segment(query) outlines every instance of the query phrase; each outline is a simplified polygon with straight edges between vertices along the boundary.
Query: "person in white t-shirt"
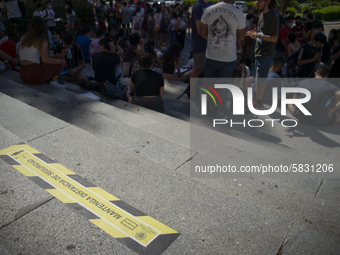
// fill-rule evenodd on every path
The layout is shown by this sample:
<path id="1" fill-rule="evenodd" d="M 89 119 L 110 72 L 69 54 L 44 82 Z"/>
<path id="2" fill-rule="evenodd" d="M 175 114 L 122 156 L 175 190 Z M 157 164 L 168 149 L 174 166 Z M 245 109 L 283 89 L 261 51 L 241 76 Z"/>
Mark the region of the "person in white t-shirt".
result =
<path id="1" fill-rule="evenodd" d="M 237 56 L 237 48 L 241 48 L 241 42 L 245 40 L 246 22 L 243 12 L 232 5 L 233 0 L 222 0 L 222 1 L 214 5 L 208 7 L 202 15 L 201 22 L 200 34 L 203 38 L 207 38 L 207 42 L 205 66 L 205 78 L 232 78 L 236 66 Z M 230 111 L 226 103 L 228 96 L 228 90 L 224 89 L 217 91 L 224 101 L 222 105 L 218 104 L 217 117 L 222 118 L 229 118 Z"/>
<path id="2" fill-rule="evenodd" d="M 44 18 L 43 9 L 43 5 L 39 3 L 37 3 L 36 8 L 37 8 L 35 12 L 34 10 L 33 16 L 39 16 L 43 18 Z"/>
<path id="3" fill-rule="evenodd" d="M 201 20 L 202 24 L 201 29 L 201 35 L 207 38 L 206 60 L 205 71 L 205 77 L 216 78 L 218 73 L 220 78 L 228 78 L 232 77 L 236 65 L 237 55 L 237 45 L 244 40 L 246 23 L 244 15 L 242 11 L 233 6 L 231 0 L 224 0 L 207 8 L 204 13 Z"/>

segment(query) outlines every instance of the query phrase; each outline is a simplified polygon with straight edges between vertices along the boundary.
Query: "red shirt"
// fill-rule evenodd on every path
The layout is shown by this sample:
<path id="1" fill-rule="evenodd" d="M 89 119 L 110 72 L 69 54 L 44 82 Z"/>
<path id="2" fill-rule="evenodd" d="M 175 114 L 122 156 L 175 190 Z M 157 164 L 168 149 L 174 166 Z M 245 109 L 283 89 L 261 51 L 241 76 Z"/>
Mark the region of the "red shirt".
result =
<path id="1" fill-rule="evenodd" d="M 287 47 L 289 43 L 288 38 L 287 39 L 289 33 L 292 32 L 292 29 L 289 28 L 285 25 L 280 31 L 279 37 L 280 41 L 280 48 L 278 49 L 282 49 L 278 51 L 282 52 L 283 45 L 281 43 L 281 39 L 284 39 L 286 43 L 286 45 Z M 286 48 L 285 47 L 283 52 L 287 52 Z"/>
<path id="2" fill-rule="evenodd" d="M 295 34 L 297 38 L 297 39 L 300 43 L 302 46 L 305 42 L 305 40 L 303 38 L 303 30 L 307 31 L 305 24 L 301 24 L 299 27 L 295 26 L 293 27 L 293 31 Z"/>

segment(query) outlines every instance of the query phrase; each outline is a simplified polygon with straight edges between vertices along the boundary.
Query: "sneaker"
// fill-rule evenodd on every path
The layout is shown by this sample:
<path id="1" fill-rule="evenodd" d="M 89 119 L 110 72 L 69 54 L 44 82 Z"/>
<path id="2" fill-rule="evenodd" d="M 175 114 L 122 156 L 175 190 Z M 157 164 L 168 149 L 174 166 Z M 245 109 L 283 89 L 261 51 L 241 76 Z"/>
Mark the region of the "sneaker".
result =
<path id="1" fill-rule="evenodd" d="M 60 84 L 56 81 L 53 82 L 50 82 L 50 84 L 56 87 L 61 88 L 65 88 L 68 86 L 64 84 Z"/>
<path id="2" fill-rule="evenodd" d="M 256 100 L 255 98 L 253 101 L 253 104 L 254 108 L 260 110 L 260 109 L 264 109 L 264 105 L 261 103 L 260 105 Z"/>

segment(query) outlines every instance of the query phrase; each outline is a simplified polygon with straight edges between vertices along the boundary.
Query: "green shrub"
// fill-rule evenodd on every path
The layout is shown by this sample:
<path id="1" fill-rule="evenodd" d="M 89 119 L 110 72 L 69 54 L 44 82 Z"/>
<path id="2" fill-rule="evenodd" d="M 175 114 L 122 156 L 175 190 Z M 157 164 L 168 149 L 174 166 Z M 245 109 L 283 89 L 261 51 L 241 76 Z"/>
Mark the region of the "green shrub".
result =
<path id="1" fill-rule="evenodd" d="M 290 10 L 291 15 L 295 17 L 297 13 L 297 10 L 293 7 L 289 7 L 284 10 Z"/>
<path id="2" fill-rule="evenodd" d="M 331 6 L 329 6 L 318 10 L 314 10 L 313 13 L 315 17 L 319 16 L 322 17 L 323 20 L 327 21 L 337 19 L 340 17 L 340 6 L 335 6 L 337 7 Z"/>
<path id="3" fill-rule="evenodd" d="M 246 4 L 248 8 L 248 10 L 252 9 L 255 5 L 256 7 L 256 2 L 246 2 Z"/>
<path id="4" fill-rule="evenodd" d="M 302 6 L 302 13 L 305 11 L 311 12 L 312 8 L 307 4 L 306 4 Z"/>

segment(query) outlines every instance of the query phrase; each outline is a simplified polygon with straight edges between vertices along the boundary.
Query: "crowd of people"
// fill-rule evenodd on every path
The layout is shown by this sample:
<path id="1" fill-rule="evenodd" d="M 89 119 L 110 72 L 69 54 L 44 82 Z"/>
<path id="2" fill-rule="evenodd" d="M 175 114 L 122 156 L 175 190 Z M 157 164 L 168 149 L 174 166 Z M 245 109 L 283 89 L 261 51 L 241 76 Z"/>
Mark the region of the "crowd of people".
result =
<path id="1" fill-rule="evenodd" d="M 253 102 L 254 109 L 264 109 L 263 100 L 268 83 L 267 78 L 314 78 L 340 77 L 340 59 L 339 30 L 333 29 L 325 36 L 323 22 L 320 17 L 314 17 L 311 12 L 304 12 L 302 16 L 292 16 L 288 10 L 283 13 L 277 8 L 275 0 L 257 0 L 255 8 L 251 9 L 245 14 L 234 6 L 232 0 L 223 0 L 213 5 L 207 0 L 198 0 L 191 9 L 183 3 L 167 6 L 164 2 L 151 4 L 140 1 L 117 1 L 108 5 L 103 0 L 93 3 L 97 27 L 82 26 L 81 21 L 76 15 L 71 1 L 65 1 L 65 31 L 61 34 L 56 25 L 56 18 L 52 7 L 53 1 L 47 0 L 44 4 L 38 3 L 29 24 L 25 24 L 17 0 L 0 0 L 1 13 L 6 14 L 9 22 L 16 23 L 21 39 L 17 45 L 9 39 L 3 25 L 0 34 L 0 60 L 9 62 L 13 70 L 19 70 L 21 79 L 26 83 L 37 84 L 49 81 L 52 85 L 65 88 L 64 81 L 72 81 L 82 86 L 99 90 L 107 82 L 116 86 L 124 75 L 132 78 L 126 98 L 131 102 L 160 112 L 164 111 L 163 95 L 164 91 L 164 79 L 174 80 L 189 83 L 190 78 L 233 78 L 239 87 L 246 93 L 251 84 L 251 68 L 255 67 L 256 96 Z M 183 49 L 186 41 L 191 43 L 191 58 L 186 66 L 181 66 Z M 336 112 L 340 105 L 335 103 L 332 109 L 323 109 L 323 113 L 336 122 L 340 122 L 340 115 Z M 230 117 L 231 112 L 225 103 L 218 108 L 218 117 Z M 87 63 L 92 63 L 95 76 L 89 78 L 84 72 Z M 198 96 L 195 84 L 190 84 L 193 88 L 192 100 L 197 100 Z M 335 85 L 330 95 L 339 98 L 339 93 Z M 225 89 L 221 91 L 226 101 L 228 97 Z M 287 72 L 283 73 L 284 65 Z"/>

